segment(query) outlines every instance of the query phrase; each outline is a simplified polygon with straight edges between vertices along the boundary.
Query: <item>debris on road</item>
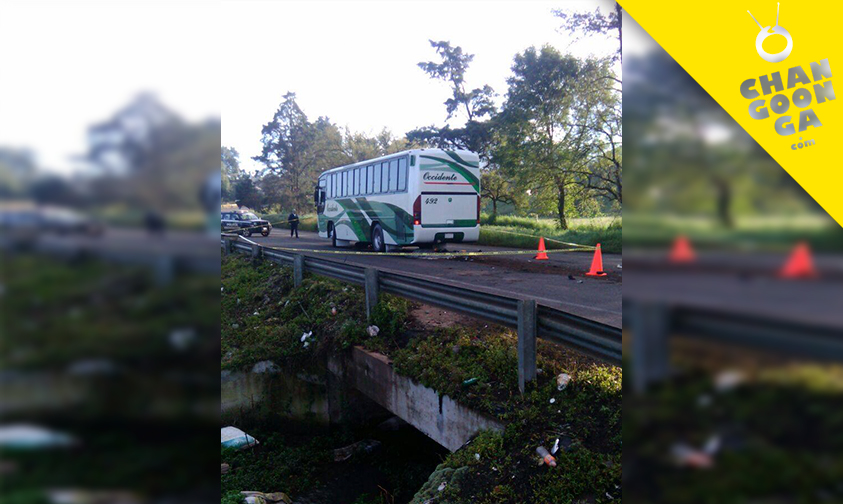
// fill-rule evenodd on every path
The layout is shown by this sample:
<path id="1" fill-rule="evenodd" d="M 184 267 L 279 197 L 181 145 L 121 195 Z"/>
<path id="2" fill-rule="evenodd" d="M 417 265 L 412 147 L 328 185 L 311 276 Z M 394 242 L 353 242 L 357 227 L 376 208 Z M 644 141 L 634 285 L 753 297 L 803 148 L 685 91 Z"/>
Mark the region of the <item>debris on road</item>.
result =
<path id="1" fill-rule="evenodd" d="M 367 328 L 367 332 L 370 337 L 376 337 L 380 331 L 379 327 L 375 325 L 372 325 Z"/>

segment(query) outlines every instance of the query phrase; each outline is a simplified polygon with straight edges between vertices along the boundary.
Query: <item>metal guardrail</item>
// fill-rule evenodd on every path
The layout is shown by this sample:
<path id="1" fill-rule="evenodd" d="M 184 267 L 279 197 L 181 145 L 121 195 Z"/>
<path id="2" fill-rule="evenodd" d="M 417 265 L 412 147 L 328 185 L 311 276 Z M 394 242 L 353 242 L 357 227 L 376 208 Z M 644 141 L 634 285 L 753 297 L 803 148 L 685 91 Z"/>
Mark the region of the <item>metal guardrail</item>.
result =
<path id="1" fill-rule="evenodd" d="M 296 286 L 300 283 L 305 271 L 365 287 L 367 312 L 376 304 L 379 291 L 454 311 L 519 330 L 519 386 L 523 392 L 525 383 L 535 379 L 536 367 L 536 337 L 570 347 L 590 356 L 613 365 L 620 366 L 622 357 L 622 330 L 549 307 L 537 305 L 536 301 L 510 297 L 453 285 L 426 278 L 422 278 L 273 249 L 224 237 L 220 242 L 225 253 L 240 252 L 250 253 L 255 258 L 262 257 L 277 263 L 293 266 Z"/>
<path id="2" fill-rule="evenodd" d="M 843 332 L 838 328 L 769 318 L 755 315 L 675 305 L 667 302 L 628 300 L 623 302 L 624 325 L 632 331 L 632 382 L 634 391 L 642 392 L 652 383 L 661 381 L 670 375 L 669 342 L 672 334 L 769 351 L 793 357 L 843 362 Z"/>

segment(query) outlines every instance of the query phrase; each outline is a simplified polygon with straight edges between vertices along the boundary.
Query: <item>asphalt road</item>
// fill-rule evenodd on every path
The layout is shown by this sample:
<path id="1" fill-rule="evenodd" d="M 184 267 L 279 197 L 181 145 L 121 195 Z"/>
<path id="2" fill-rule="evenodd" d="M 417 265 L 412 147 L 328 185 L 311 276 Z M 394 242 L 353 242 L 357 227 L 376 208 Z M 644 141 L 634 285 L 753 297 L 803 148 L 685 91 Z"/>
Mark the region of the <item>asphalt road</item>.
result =
<path id="1" fill-rule="evenodd" d="M 550 252 L 548 261 L 537 261 L 530 255 L 458 257 L 454 258 L 421 257 L 410 251 L 401 256 L 320 254 L 316 252 L 302 252 L 325 259 L 395 271 L 430 276 L 474 288 L 481 287 L 490 291 L 536 299 L 538 303 L 616 327 L 622 327 L 622 259 L 620 255 L 603 254 L 604 270 L 610 275 L 602 278 L 585 277 L 584 273 L 589 269 L 594 252 Z M 289 238 L 289 230 L 275 229 L 269 237 L 254 235 L 249 239 L 261 245 L 289 249 L 325 251 L 335 250 L 328 241 L 311 232 L 299 232 L 299 239 Z M 514 249 L 467 244 L 450 244 L 448 251 L 505 251 Z M 348 252 L 365 251 L 352 248 Z"/>

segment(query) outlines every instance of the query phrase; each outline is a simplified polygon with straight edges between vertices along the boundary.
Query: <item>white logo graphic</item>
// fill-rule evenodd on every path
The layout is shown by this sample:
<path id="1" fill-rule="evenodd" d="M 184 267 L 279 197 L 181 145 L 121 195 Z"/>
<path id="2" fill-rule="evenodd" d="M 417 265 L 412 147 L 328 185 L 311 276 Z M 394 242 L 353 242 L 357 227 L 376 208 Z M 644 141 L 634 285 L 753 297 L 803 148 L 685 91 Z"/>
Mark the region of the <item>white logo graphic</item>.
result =
<path id="1" fill-rule="evenodd" d="M 793 46 L 792 38 L 788 31 L 778 25 L 779 9 L 779 4 L 777 1 L 777 12 L 776 25 L 772 27 L 762 27 L 754 17 L 749 10 L 747 11 L 761 30 L 756 38 L 756 49 L 759 55 L 765 60 L 772 63 L 781 62 L 789 56 L 792 50 Z M 763 42 L 767 37 L 776 34 L 783 35 L 787 41 L 787 46 L 782 52 L 774 54 L 767 53 L 762 47 Z"/>

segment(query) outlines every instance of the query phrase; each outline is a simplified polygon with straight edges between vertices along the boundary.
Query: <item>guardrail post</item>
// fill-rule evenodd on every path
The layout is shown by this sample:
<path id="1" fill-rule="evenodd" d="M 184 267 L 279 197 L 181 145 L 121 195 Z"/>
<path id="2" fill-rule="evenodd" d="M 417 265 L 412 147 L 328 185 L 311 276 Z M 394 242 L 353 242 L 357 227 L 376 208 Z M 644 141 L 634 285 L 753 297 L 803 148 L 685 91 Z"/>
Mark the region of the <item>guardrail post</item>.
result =
<path id="1" fill-rule="evenodd" d="M 262 248 L 260 245 L 256 244 L 252 244 L 251 247 L 251 256 L 253 260 L 256 260 L 262 257 Z"/>
<path id="2" fill-rule="evenodd" d="M 224 254 L 227 256 L 231 254 L 232 250 L 232 240 L 229 238 L 225 238 Z"/>
<path id="3" fill-rule="evenodd" d="M 536 358 L 537 310 L 537 304 L 535 300 L 518 300 L 518 373 L 519 389 L 522 394 L 525 392 L 527 382 L 535 381 L 536 377 Z"/>
<path id="4" fill-rule="evenodd" d="M 650 383 L 661 380 L 667 377 L 670 371 L 669 364 L 669 349 L 668 342 L 670 322 L 670 310 L 663 304 L 635 303 L 632 308 L 632 376 L 633 392 L 642 393 Z"/>
<path id="5" fill-rule="evenodd" d="M 374 308 L 378 302 L 379 295 L 378 270 L 374 268 L 365 268 L 365 294 L 367 318 L 371 319 Z"/>
<path id="6" fill-rule="evenodd" d="M 293 254 L 294 280 L 294 286 L 298 287 L 303 281 L 304 271 L 304 256 L 299 254 Z"/>

